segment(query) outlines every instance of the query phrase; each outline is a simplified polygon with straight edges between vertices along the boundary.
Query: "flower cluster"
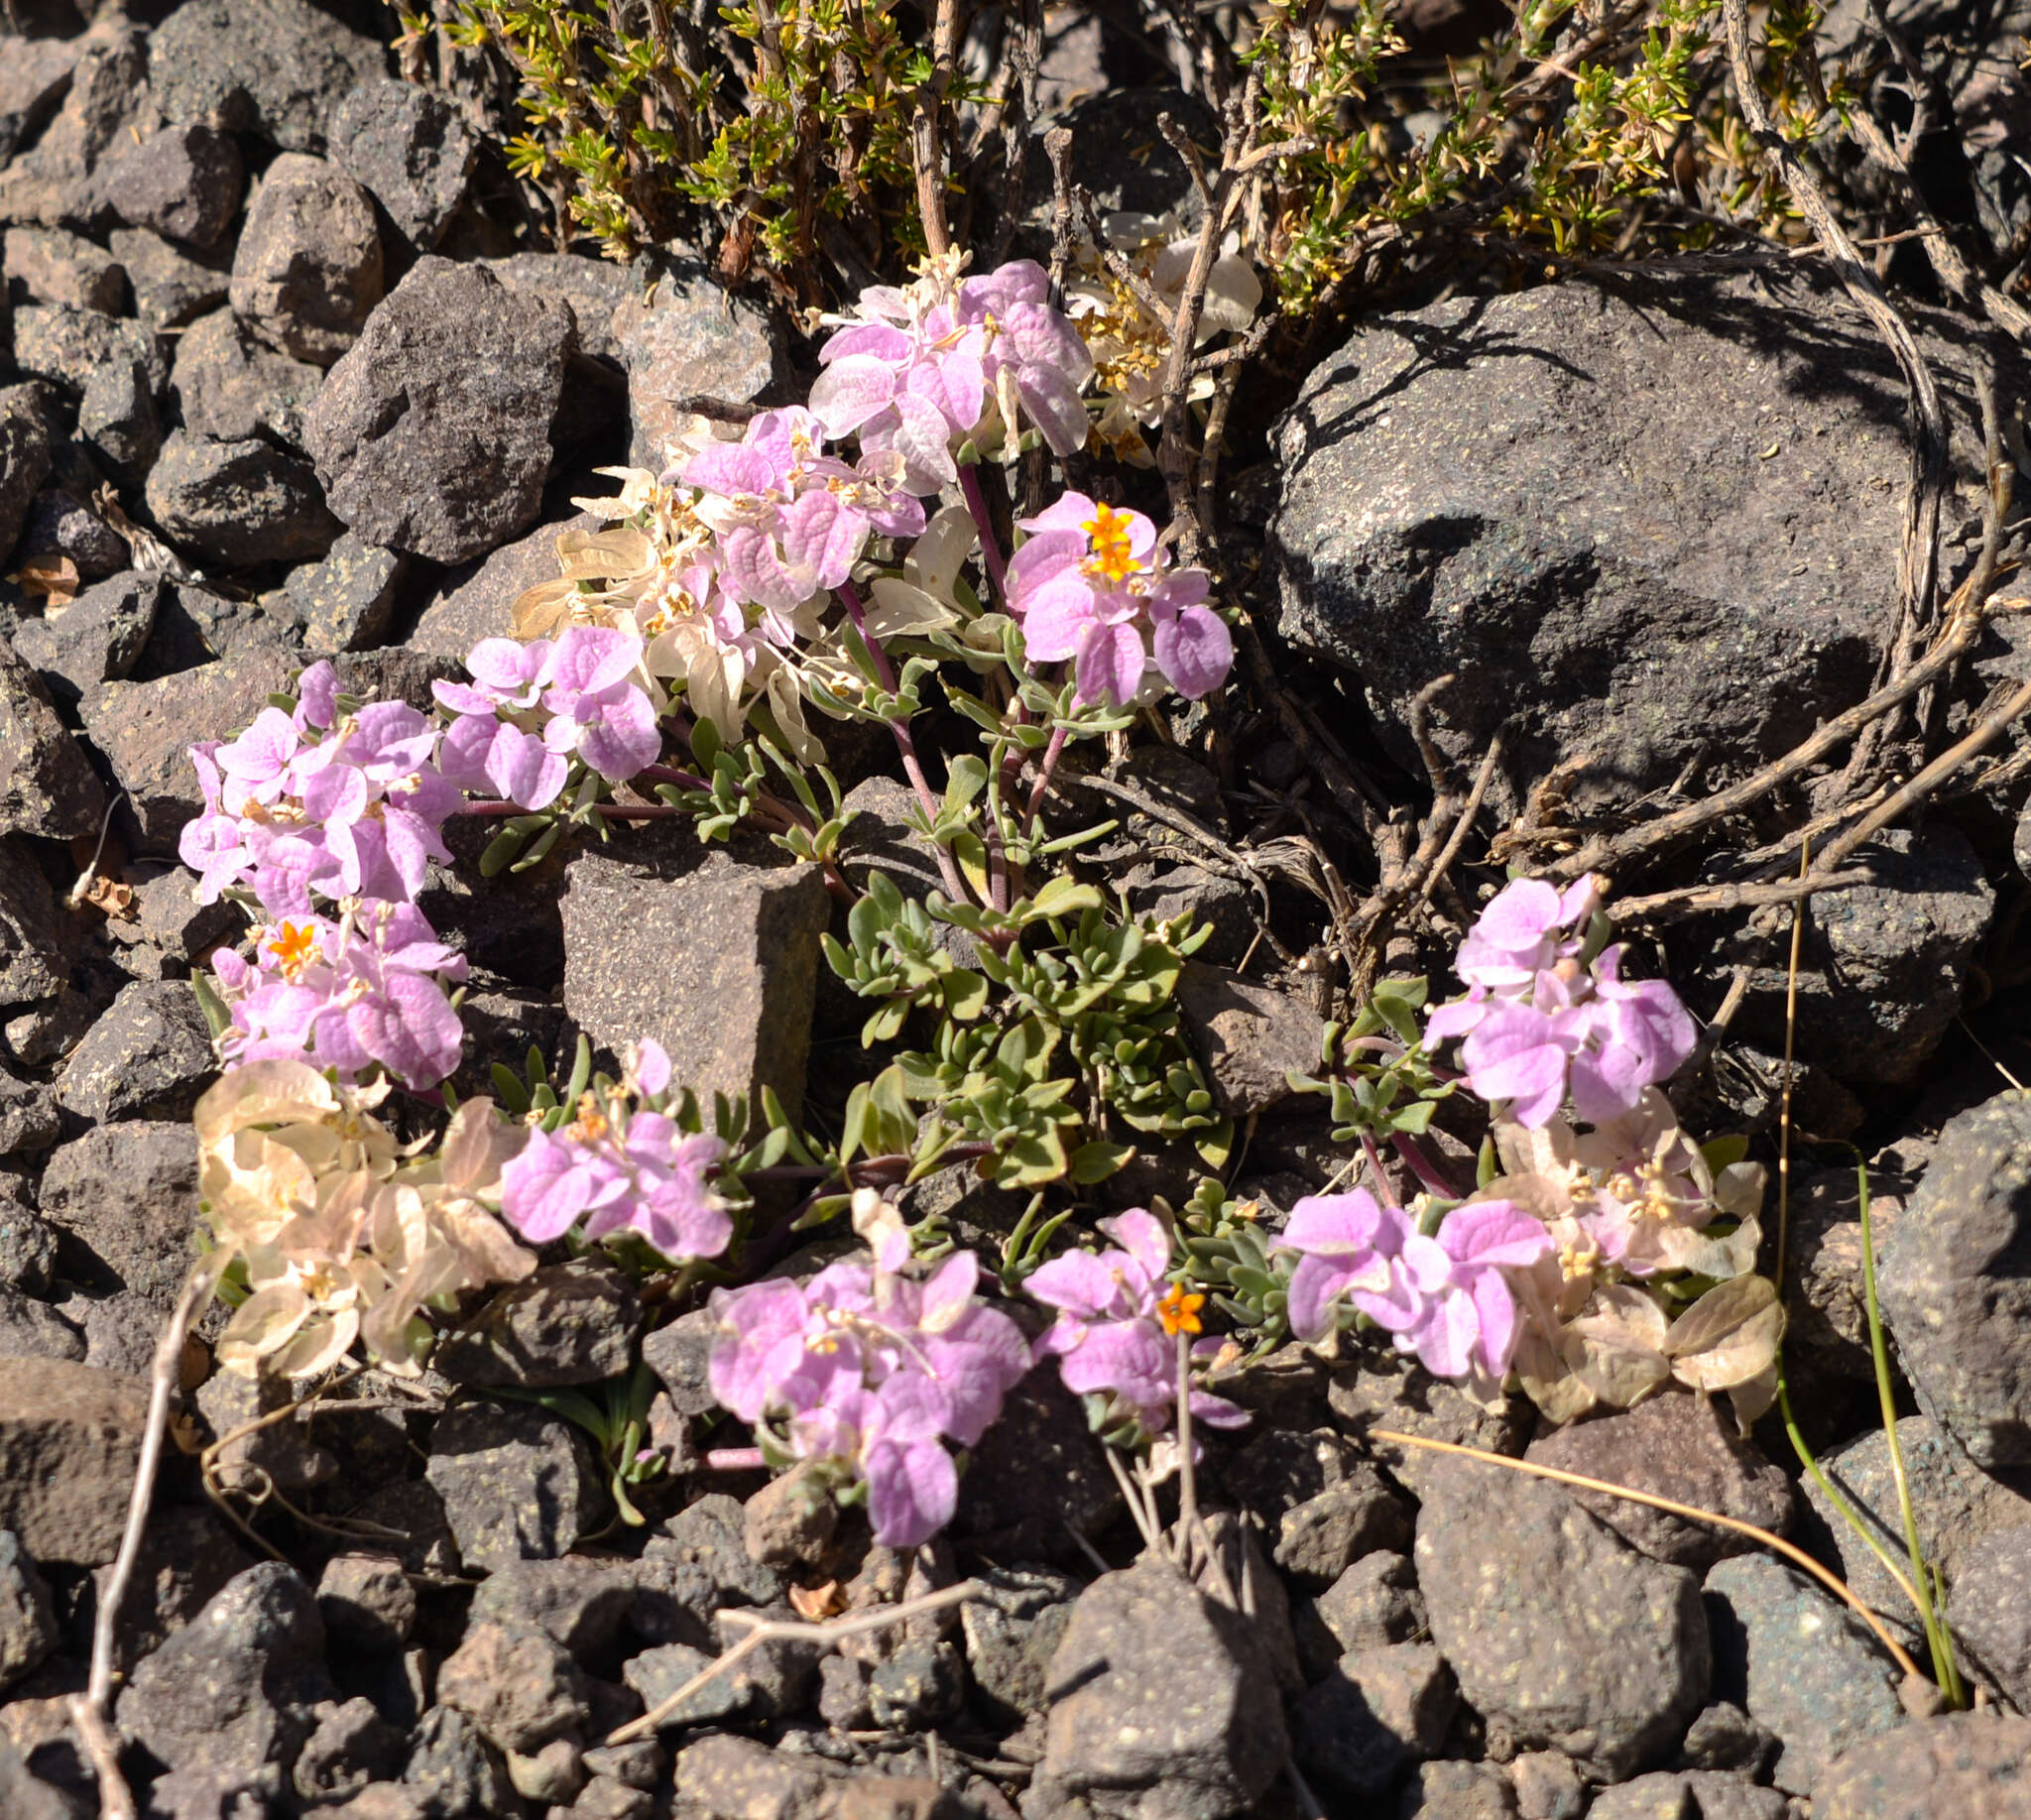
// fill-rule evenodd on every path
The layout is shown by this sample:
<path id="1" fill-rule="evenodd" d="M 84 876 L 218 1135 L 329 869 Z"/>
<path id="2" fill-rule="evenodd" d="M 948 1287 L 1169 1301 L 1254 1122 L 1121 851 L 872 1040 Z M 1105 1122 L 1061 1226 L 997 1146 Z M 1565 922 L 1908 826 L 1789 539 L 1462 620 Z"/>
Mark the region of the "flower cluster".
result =
<path id="1" fill-rule="evenodd" d="M 1031 662 L 1073 661 L 1078 700 L 1129 704 L 1139 697 L 1153 674 L 1194 700 L 1221 684 L 1233 664 L 1233 645 L 1226 625 L 1204 603 L 1212 584 L 1204 571 L 1194 568 L 1170 570 L 1153 523 L 1141 513 L 1120 510 L 1069 491 L 1040 515 L 1020 522 L 1030 536 L 1013 557 L 1009 572 L 1010 606 L 1021 624 Z"/>
<path id="2" fill-rule="evenodd" d="M 553 1132 L 537 1129 L 503 1172 L 503 1212 L 520 1234 L 538 1244 L 557 1239 L 580 1222 L 588 1240 L 631 1229 L 671 1260 L 717 1257 L 726 1249 L 734 1231 L 726 1207 L 710 1186 L 709 1173 L 725 1154 L 726 1145 L 715 1135 L 684 1132 L 667 1111 L 671 1069 L 666 1052 L 651 1038 L 638 1045 L 626 1080 L 612 1092 L 588 1091 L 580 1099 L 574 1120 Z"/>
<path id="3" fill-rule="evenodd" d="M 1299 1200 L 1279 1244 L 1301 1254 L 1288 1290 L 1291 1329 L 1304 1339 L 1322 1338 L 1335 1323 L 1334 1301 L 1343 1296 L 1436 1376 L 1460 1379 L 1476 1373 L 1498 1382 L 1511 1362 L 1519 1331 L 1519 1311 L 1508 1274 L 1527 1269 L 1553 1250 L 1553 1240 L 1541 1222 L 1505 1200 L 1487 1200 L 1463 1206 L 1445 1218 L 1436 1237 L 1425 1236 L 1400 1209 L 1380 1206 L 1366 1190 Z"/>
<path id="4" fill-rule="evenodd" d="M 1470 989 L 1466 997 L 1434 1008 L 1425 1026 L 1428 1042 L 1463 1038 L 1461 1054 L 1474 1093 L 1492 1102 L 1506 1103 L 1515 1122 L 1532 1129 L 1546 1124 L 1569 1094 L 1579 1118 L 1596 1123 L 1633 1111 L 1646 1087 L 1667 1078 L 1691 1055 L 1697 1040 L 1691 1018 L 1666 981 L 1623 982 L 1620 946 L 1604 947 L 1590 957 L 1590 928 L 1600 908 L 1599 883 L 1585 878 L 1562 893 L 1542 880 L 1521 880 L 1508 885 L 1483 911 L 1461 948 L 1456 968 Z"/>
<path id="5" fill-rule="evenodd" d="M 959 478 L 952 444 L 981 430 L 989 406 L 999 418 L 1004 454 L 1014 456 L 1017 421 L 1025 416 L 1060 456 L 1085 446 L 1089 421 L 1079 393 L 1094 369 L 1086 343 L 1064 315 L 1048 303 L 1048 277 L 1034 261 L 1013 261 L 991 274 L 961 280 L 958 260 L 932 260 L 910 288 L 869 288 L 819 351 L 824 370 L 809 396 L 810 411 L 833 437 L 857 434 L 863 450 L 898 455 L 904 484 L 911 493 L 928 495 Z"/>
<path id="6" fill-rule="evenodd" d="M 958 1469 L 945 1443 L 971 1448 L 997 1417 L 1004 1397 L 1029 1368 L 1028 1349 L 1012 1319 L 976 1300 L 977 1260 L 960 1251 L 921 1281 L 877 1264 L 836 1263 L 803 1284 L 779 1278 L 714 1292 L 710 1305 L 720 1327 L 708 1364 L 712 1393 L 723 1406 L 757 1427 L 765 1452 L 777 1464 L 804 1462 L 848 1497 L 865 1494 L 877 1543 L 906 1547 L 926 1540 L 952 1518 L 957 1499 Z"/>
<path id="7" fill-rule="evenodd" d="M 420 1155 L 404 1149 L 373 1111 L 389 1089 L 337 1087 L 306 1062 L 272 1058 L 230 1068 L 200 1099 L 194 1115 L 199 1153 L 199 1187 L 209 1238 L 235 1261 L 249 1293 L 216 1343 L 221 1365 L 247 1376 L 262 1368 L 285 1378 L 317 1372 L 332 1364 L 360 1339 L 387 1370 L 414 1375 L 431 1332 L 421 1312 L 474 1285 L 518 1279 L 535 1268 L 535 1257 L 515 1244 L 489 1209 L 498 1198 L 503 1165 L 522 1137 L 482 1098 L 462 1104 L 435 1152 Z"/>
<path id="8" fill-rule="evenodd" d="M 271 706 L 231 743 L 203 742 L 191 749 L 205 808 L 180 834 L 179 855 L 199 876 L 199 901 L 210 903 L 228 888 L 245 887 L 271 915 L 307 914 L 314 896 L 411 903 L 422 888 L 429 861 L 450 859 L 441 834 L 443 821 L 460 802 L 460 791 L 439 773 L 434 762 L 439 730 L 426 716 L 403 702 L 375 702 L 341 713 L 336 674 L 327 662 L 303 672 L 294 712 Z"/>
<path id="9" fill-rule="evenodd" d="M 1057 1311 L 1055 1322 L 1036 1342 L 1035 1358 L 1056 1357 L 1064 1384 L 1076 1394 L 1109 1399 L 1098 1426 L 1127 1415 L 1145 1436 L 1168 1430 L 1177 1404 L 1178 1373 L 1175 1335 L 1199 1333 L 1202 1297 L 1164 1279 L 1170 1265 L 1171 1240 L 1162 1223 L 1146 1210 L 1135 1209 L 1100 1223 L 1100 1230 L 1119 1244 L 1105 1253 L 1071 1252 L 1045 1263 L 1025 1280 L 1026 1293 Z M 1215 1426 L 1236 1426 L 1247 1420 L 1245 1411 L 1225 1399 L 1197 1390 L 1191 1394 L 1192 1417 Z"/>
<path id="10" fill-rule="evenodd" d="M 218 1042 L 227 1064 L 304 1056 L 350 1083 L 378 1064 L 403 1084 L 419 1089 L 442 1080 L 456 1068 L 462 1048 L 462 1027 L 441 983 L 465 978 L 466 961 L 441 942 L 412 905 L 371 901 L 357 905 L 337 921 L 313 914 L 283 918 L 255 930 L 253 960 L 222 948 L 213 959 L 218 995 L 232 1016 Z"/>

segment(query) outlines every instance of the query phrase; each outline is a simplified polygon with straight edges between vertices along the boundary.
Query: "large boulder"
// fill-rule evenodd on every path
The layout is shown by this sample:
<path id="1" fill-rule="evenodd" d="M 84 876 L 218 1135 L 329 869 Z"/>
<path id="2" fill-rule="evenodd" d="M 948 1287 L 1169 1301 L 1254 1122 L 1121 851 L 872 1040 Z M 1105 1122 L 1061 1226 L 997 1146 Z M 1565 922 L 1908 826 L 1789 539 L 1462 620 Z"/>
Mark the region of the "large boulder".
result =
<path id="1" fill-rule="evenodd" d="M 334 106 L 358 83 L 387 74 L 387 55 L 382 46 L 305 0 L 186 0 L 155 31 L 149 69 L 156 102 L 171 121 L 205 121 L 233 132 L 249 132 L 291 152 L 322 152 Z"/>
<path id="2" fill-rule="evenodd" d="M 483 553 L 530 528 L 538 514 L 550 457 L 549 429 L 560 400 L 565 358 L 573 343 L 572 315 L 561 305 L 509 291 L 485 270 L 430 256 L 420 260 L 372 314 L 357 344 L 333 367 L 308 416 L 305 438 L 334 511 L 365 542 L 452 564 Z"/>
<path id="3" fill-rule="evenodd" d="M 1509 730 L 1493 796 L 1504 814 L 1559 763 L 1586 762 L 1566 792 L 1580 810 L 1629 802 L 1688 772 L 1721 785 L 1783 751 L 1870 687 L 1885 629 L 1896 624 L 1896 571 L 1908 452 L 1903 388 L 1891 359 L 1864 322 L 1804 277 L 1754 277 L 1565 283 L 1493 299 L 1460 300 L 1369 324 L 1312 375 L 1278 434 L 1283 493 L 1269 531 L 1285 637 L 1356 671 L 1385 742 L 1414 773 L 1422 771 L 1409 724 L 1418 692 L 1451 671 L 1430 726 L 1439 749 L 1463 768 L 1478 767 L 1498 727 Z M 1957 422 L 1971 419 L 1966 356 L 1936 340 L 1928 346 Z"/>

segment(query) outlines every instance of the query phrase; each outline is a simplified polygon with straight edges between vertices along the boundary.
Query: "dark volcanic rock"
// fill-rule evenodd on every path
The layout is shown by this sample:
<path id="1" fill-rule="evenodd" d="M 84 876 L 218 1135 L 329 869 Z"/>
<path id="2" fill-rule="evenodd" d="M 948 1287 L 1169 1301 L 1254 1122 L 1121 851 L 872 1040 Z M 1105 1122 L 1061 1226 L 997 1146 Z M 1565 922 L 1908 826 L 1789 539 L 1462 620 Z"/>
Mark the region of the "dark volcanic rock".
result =
<path id="1" fill-rule="evenodd" d="M 430 252 L 467 194 L 480 145 L 460 114 L 440 95 L 410 82 L 384 81 L 362 83 L 338 107 L 331 130 L 331 156 L 380 202 L 404 240 L 417 252 Z"/>
<path id="2" fill-rule="evenodd" d="M 1225 969 L 1188 961 L 1178 988 L 1178 1003 L 1221 1110 L 1236 1117 L 1261 1112 L 1291 1097 L 1290 1072 L 1312 1072 L 1319 1064 L 1325 1026 L 1317 1014 L 1291 997 Z"/>
<path id="3" fill-rule="evenodd" d="M 0 389 L 0 556 L 12 551 L 20 536 L 30 505 L 49 472 L 51 452 L 48 423 L 41 387 L 25 385 Z"/>
<path id="4" fill-rule="evenodd" d="M 1333 1674 L 1304 1693 L 1292 1710 L 1296 1755 L 1307 1770 L 1339 1790 L 1358 1799 L 1382 1795 L 1409 1763 L 1437 1756 L 1459 1702 L 1453 1678 L 1437 1648 L 1429 1643 L 1408 1642 L 1346 1655 Z"/>
<path id="5" fill-rule="evenodd" d="M 568 864 L 562 908 L 565 949 L 564 1006 L 595 1044 L 618 1050 L 634 1039 L 653 1035 L 668 1051 L 677 1081 L 697 1091 L 706 1105 L 714 1092 L 755 1096 L 763 1085 L 772 1086 L 793 1118 L 802 1101 L 820 938 L 830 905 L 815 870 L 748 866 L 716 853 L 682 879 L 658 880 L 601 854 L 586 853 Z"/>
<path id="6" fill-rule="evenodd" d="M 270 166 L 246 220 L 235 253 L 229 295 L 234 312 L 270 344 L 296 358 L 327 368 L 352 346 L 383 294 L 383 256 L 371 201 L 360 185 L 335 165 L 298 154 L 286 154 Z"/>
<path id="7" fill-rule="evenodd" d="M 66 305 L 117 316 L 126 295 L 126 276 L 116 260 L 89 241 L 63 230 L 18 226 L 5 229 L 3 266 L 12 301 Z"/>
<path id="8" fill-rule="evenodd" d="M 229 271 L 196 259 L 148 229 L 115 229 L 108 238 L 111 255 L 125 269 L 136 314 L 145 326 L 157 332 L 184 325 L 225 302 L 229 286 Z"/>
<path id="9" fill-rule="evenodd" d="M 205 250 L 216 247 L 239 208 L 244 174 L 238 148 L 231 138 L 196 120 L 168 128 L 112 157 L 100 175 L 101 191 L 114 211 L 131 227 L 146 228 Z"/>
<path id="10" fill-rule="evenodd" d="M 15 650 L 38 668 L 56 700 L 70 705 L 104 681 L 122 679 L 135 667 L 153 627 L 164 584 L 157 578 L 131 569 L 99 583 L 79 595 L 60 615 L 23 620 L 14 633 Z"/>
<path id="11" fill-rule="evenodd" d="M 93 175 L 109 153 L 139 134 L 151 133 L 160 121 L 149 84 L 149 34 L 116 12 L 96 23 L 68 47 L 74 59 L 67 92 L 57 115 L 34 146 L 0 173 L 0 220 L 94 227 L 109 213 L 98 193 Z"/>
<path id="12" fill-rule="evenodd" d="M 70 82 L 73 69 L 86 46 L 76 39 L 16 39 L 10 43 L 8 57 L 0 70 L 0 163 L 10 159 L 54 114 Z"/>
<path id="13" fill-rule="evenodd" d="M 59 718 L 50 695 L 36 671 L 7 649 L 0 646 L 0 835 L 23 834 L 64 839 L 94 834 L 104 813 L 105 793 L 80 747 Z"/>
<path id="14" fill-rule="evenodd" d="M 137 361 L 117 362 L 92 374 L 79 403 L 78 435 L 106 468 L 130 485 L 139 484 L 159 452 L 163 433 L 161 418 L 145 367 Z M 113 556 L 112 569 L 123 567 L 128 559 L 123 548 Z"/>
<path id="15" fill-rule="evenodd" d="M 1458 1677 L 1463 1695 L 1490 1720 L 1501 1718 L 1521 1746 L 1555 1746 L 1616 1777 L 1664 1759 L 1708 1697 L 1710 1662 L 1706 1618 L 1695 1576 L 1637 1554 L 1562 1490 L 1545 1482 L 1443 1457 L 1424 1476 L 1415 1557 L 1434 1638 Z"/>
<path id="16" fill-rule="evenodd" d="M 95 1292 L 131 1289 L 168 1311 L 194 1259 L 192 1237 L 197 1215 L 197 1158 L 194 1133 L 187 1122 L 134 1122 L 99 1127 L 54 1152 L 41 1186 L 41 1215 L 63 1235 L 62 1275 Z"/>
<path id="17" fill-rule="evenodd" d="M 548 431 L 560 399 L 564 361 L 574 336 L 570 315 L 562 306 L 511 293 L 481 268 L 458 266 L 432 256 L 420 260 L 371 317 L 358 343 L 333 369 L 310 412 L 305 437 L 336 514 L 365 541 L 450 563 L 482 553 L 527 529 L 537 518 L 550 457 Z"/>
<path id="18" fill-rule="evenodd" d="M 134 321 L 114 318 L 92 309 L 57 303 L 25 306 L 14 312 L 15 363 L 25 374 L 45 380 L 80 396 L 96 371 L 115 362 L 139 363 L 146 372 L 152 389 L 160 390 L 168 376 L 168 360 L 158 338 Z"/>
<path id="19" fill-rule="evenodd" d="M 590 515 L 581 513 L 566 521 L 544 525 L 494 551 L 472 570 L 455 570 L 422 613 L 409 642 L 413 649 L 462 660 L 480 639 L 510 635 L 513 602 L 530 587 L 556 579 L 560 572 L 557 543 L 563 533 L 598 529 Z"/>
<path id="20" fill-rule="evenodd" d="M 1710 1397 L 1669 1393 L 1649 1398 L 1632 1409 L 1552 1430 L 1531 1445 L 1524 1457 L 1566 1471 L 1649 1492 L 1696 1508 L 1715 1511 L 1780 1533 L 1788 1528 L 1798 1503 L 1791 1480 L 1736 1435 L 1732 1418 Z M 1628 1501 L 1576 1489 L 1570 1494 L 1635 1548 L 1654 1559 L 1703 1571 L 1726 1554 L 1739 1553 L 1752 1545 L 1745 1537 L 1683 1520 Z"/>
<path id="21" fill-rule="evenodd" d="M 767 317 L 750 303 L 730 298 L 701 266 L 685 262 L 662 274 L 652 299 L 634 295 L 617 305 L 610 320 L 613 339 L 628 375 L 631 429 L 630 462 L 657 472 L 669 460 L 669 446 L 683 415 L 677 402 L 692 394 L 708 394 L 736 401 L 754 400 L 771 382 L 775 368 L 775 347 Z"/>
<path id="22" fill-rule="evenodd" d="M 1080 1796 L 1107 1813 L 1160 1812 L 1184 1820 L 1215 1820 L 1249 1810 L 1277 1776 L 1287 1746 L 1275 1679 L 1260 1661 L 1248 1620 L 1200 1594 L 1167 1562 L 1152 1559 L 1096 1580 L 1081 1596 L 1048 1671 L 1049 1716 L 1041 1777 L 1059 1796 Z"/>
<path id="23" fill-rule="evenodd" d="M 1811 1810 L 1814 1820 L 1934 1820 L 1950 1814 L 1981 1815 L 1981 1820 L 2031 1820 L 2031 1718 L 1980 1713 L 1954 1713 L 1911 1723 L 1894 1732 L 1852 1747 L 1836 1759 L 1813 1785 Z"/>
<path id="24" fill-rule="evenodd" d="M 259 438 L 218 442 L 180 430 L 172 432 L 149 476 L 146 491 L 150 510 L 168 538 L 188 546 L 203 559 L 230 567 L 319 558 L 339 535 L 342 528 L 327 509 L 311 465 Z"/>
<path id="25" fill-rule="evenodd" d="M 156 101 L 171 121 L 208 121 L 231 132 L 250 131 L 291 152 L 319 152 L 325 147 L 329 117 L 336 103 L 357 83 L 388 72 L 384 48 L 304 0 L 186 0 L 158 28 L 153 39 L 150 71 Z"/>
<path id="26" fill-rule="evenodd" d="M 1493 300 L 1457 301 L 1370 325 L 1312 375 L 1280 434 L 1284 493 L 1270 532 L 1286 637 L 1357 670 L 1385 739 L 1417 775 L 1408 719 L 1416 692 L 1447 671 L 1459 678 L 1439 696 L 1431 732 L 1443 752 L 1471 772 L 1500 724 L 1511 726 L 1494 789 L 1503 815 L 1559 761 L 1589 761 L 1567 793 L 1582 809 L 1668 785 L 1690 764 L 1723 784 L 1781 752 L 1869 688 L 1881 628 L 1893 624 L 1906 445 L 1903 382 L 1867 327 L 1799 274 L 1768 296 L 1760 279 L 1672 278 L 1657 284 L 1557 284 Z M 1934 344 L 1952 394 L 1968 359 Z"/>
<path id="27" fill-rule="evenodd" d="M 441 1700 L 464 1713 L 488 1740 L 502 1750 L 528 1755 L 556 1738 L 581 1729 L 589 1716 L 590 1687 L 566 1650 L 541 1631 L 483 1621 L 471 1627 L 458 1650 L 444 1662 L 437 1679 Z"/>
<path id="28" fill-rule="evenodd" d="M 1882 1313 L 1897 1343 L 1900 1361 L 1924 1408 L 1983 1467 L 2031 1464 L 2031 1097 L 2012 1090 L 1953 1119 L 1944 1127 L 1932 1164 L 1883 1250 L 1880 1273 Z"/>
<path id="29" fill-rule="evenodd" d="M 478 1400 L 454 1405 L 437 1421 L 425 1477 L 443 1501 L 445 1517 L 466 1564 L 483 1570 L 564 1553 L 595 1526 L 602 1493 L 584 1430 L 532 1404 Z"/>
<path id="30" fill-rule="evenodd" d="M 597 1383 L 628 1371 L 633 1363 L 636 1336 L 644 1320 L 643 1309 L 628 1273 L 595 1257 L 544 1268 L 495 1297 L 470 1321 L 443 1337 L 432 1354 L 432 1367 L 453 1382 L 476 1388 L 519 1387 L 533 1389 Z"/>
<path id="31" fill-rule="evenodd" d="M 62 960 L 57 922 L 56 898 L 29 842 L 22 840 L 0 840 L 0 1007 L 57 995 L 68 972 Z M 17 1057 L 32 1062 L 10 1036 Z"/>
<path id="32" fill-rule="evenodd" d="M 1947 1615 L 1959 1645 L 1982 1680 L 1999 1689 L 2021 1712 L 2031 1708 L 2031 1603 L 2022 1596 L 2031 1579 L 2031 1512 L 2025 1522 L 1979 1535 L 1964 1548 L 1950 1590 Z"/>
<path id="33" fill-rule="evenodd" d="M 216 1072 L 217 1062 L 196 997 L 185 981 L 137 981 L 126 987 L 70 1056 L 59 1084 L 58 1097 L 65 1109 L 95 1122 L 135 1119 L 178 1119 L 187 1115 Z"/>
<path id="34" fill-rule="evenodd" d="M 147 1410 L 148 1387 L 142 1381 L 76 1364 L 37 1359 L 0 1360 L 0 1526 L 15 1532 L 37 1561 L 96 1566 L 112 1560 L 119 1546 Z"/>
<path id="35" fill-rule="evenodd" d="M 1858 1618 L 1799 1572 L 1764 1556 L 1748 1555 L 1720 1563 L 1706 1578 L 1706 1598 L 1714 1636 L 1716 1696 L 1735 1701 L 1781 1741 L 1773 1772 L 1777 1787 L 1804 1794 L 1827 1763 L 1848 1746 L 1898 1726 L 1906 1717 L 1898 1696 L 1899 1670 Z"/>
<path id="36" fill-rule="evenodd" d="M 219 309 L 191 323 L 179 339 L 169 387 L 188 431 L 223 442 L 265 436 L 297 448 L 302 444 L 304 417 L 324 378 L 320 368 L 263 345 L 230 309 Z"/>
<path id="37" fill-rule="evenodd" d="M 369 649 L 382 644 L 392 620 L 397 594 L 409 566 L 402 552 L 370 546 L 348 531 L 335 542 L 321 563 L 300 568 L 292 574 L 287 585 L 291 606 L 299 620 L 305 652 L 320 654 Z"/>

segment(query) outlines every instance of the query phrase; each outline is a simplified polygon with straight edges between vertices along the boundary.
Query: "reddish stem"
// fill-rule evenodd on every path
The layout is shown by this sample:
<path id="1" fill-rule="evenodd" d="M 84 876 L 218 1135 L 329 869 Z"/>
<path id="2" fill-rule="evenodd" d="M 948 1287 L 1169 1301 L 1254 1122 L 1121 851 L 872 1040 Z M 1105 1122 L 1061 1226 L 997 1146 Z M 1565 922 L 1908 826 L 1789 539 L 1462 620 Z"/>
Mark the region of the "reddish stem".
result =
<path id="1" fill-rule="evenodd" d="M 996 604 L 1006 611 L 1010 610 L 1007 581 L 1007 564 L 1001 550 L 992 516 L 979 476 L 979 464 L 964 464 L 959 467 L 960 482 L 965 501 L 978 531 L 984 563 L 987 569 Z"/>

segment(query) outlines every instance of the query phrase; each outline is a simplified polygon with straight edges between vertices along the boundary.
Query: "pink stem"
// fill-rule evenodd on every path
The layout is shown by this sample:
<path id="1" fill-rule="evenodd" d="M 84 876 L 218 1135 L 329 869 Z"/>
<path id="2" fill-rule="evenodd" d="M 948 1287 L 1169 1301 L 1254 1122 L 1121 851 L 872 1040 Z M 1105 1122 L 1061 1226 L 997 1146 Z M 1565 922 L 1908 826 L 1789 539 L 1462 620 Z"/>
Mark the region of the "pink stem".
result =
<path id="1" fill-rule="evenodd" d="M 1009 610 L 1006 561 L 1001 551 L 992 517 L 981 483 L 978 464 L 966 464 L 959 467 L 960 482 L 966 503 L 978 531 L 983 557 L 997 604 L 1005 611 Z"/>
<path id="2" fill-rule="evenodd" d="M 1033 823 L 1039 814 L 1057 762 L 1068 738 L 1068 729 L 1061 724 L 1053 729 L 1039 766 L 1039 774 L 1028 803 L 1028 818 Z"/>
<path id="3" fill-rule="evenodd" d="M 727 1472 L 762 1469 L 766 1468 L 767 1462 L 760 1447 L 711 1449 L 703 1457 L 707 1470 Z"/>

